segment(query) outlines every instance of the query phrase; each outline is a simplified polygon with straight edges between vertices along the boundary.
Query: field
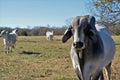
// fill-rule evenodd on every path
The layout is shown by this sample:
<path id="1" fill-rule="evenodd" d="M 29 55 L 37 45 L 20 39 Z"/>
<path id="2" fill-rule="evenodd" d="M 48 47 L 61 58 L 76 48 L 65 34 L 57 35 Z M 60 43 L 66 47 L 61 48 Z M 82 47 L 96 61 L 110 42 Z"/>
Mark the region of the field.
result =
<path id="1" fill-rule="evenodd" d="M 17 38 L 19 39 L 18 40 L 16 44 L 16 48 L 15 49 L 14 48 L 12 53 L 6 54 L 4 53 L 2 39 L 0 38 L 0 76 L 0 80 L 78 80 L 75 73 L 73 68 L 72 65 L 69 52 L 70 52 L 70 48 L 72 40 L 70 39 L 67 43 L 63 44 L 61 41 L 61 36 L 55 36 L 53 41 L 47 41 L 45 37 L 46 36 L 40 36 L 34 37 L 36 36 L 25 37 L 21 36 Z M 113 37 L 116 45 L 116 52 L 112 65 L 112 74 L 111 76 L 112 80 L 120 80 L 120 36 L 115 36 Z"/>

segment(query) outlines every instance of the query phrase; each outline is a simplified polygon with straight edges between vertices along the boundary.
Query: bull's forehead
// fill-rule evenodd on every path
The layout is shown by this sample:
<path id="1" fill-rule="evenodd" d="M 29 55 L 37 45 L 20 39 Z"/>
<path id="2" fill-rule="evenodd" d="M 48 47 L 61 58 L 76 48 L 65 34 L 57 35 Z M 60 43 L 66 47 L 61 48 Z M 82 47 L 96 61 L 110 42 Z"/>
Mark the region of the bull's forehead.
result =
<path id="1" fill-rule="evenodd" d="M 74 27 L 80 27 L 81 25 L 81 27 L 86 25 L 88 22 L 88 18 L 87 20 L 86 16 L 78 16 L 76 17 L 72 20 L 71 25 Z"/>

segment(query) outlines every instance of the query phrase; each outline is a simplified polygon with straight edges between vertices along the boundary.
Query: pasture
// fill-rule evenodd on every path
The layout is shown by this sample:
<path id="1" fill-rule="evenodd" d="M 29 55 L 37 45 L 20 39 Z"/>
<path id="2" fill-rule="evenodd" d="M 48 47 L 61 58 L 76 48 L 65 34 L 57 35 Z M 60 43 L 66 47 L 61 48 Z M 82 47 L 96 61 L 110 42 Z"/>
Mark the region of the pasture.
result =
<path id="1" fill-rule="evenodd" d="M 6 54 L 5 55 L 3 47 L 4 49 L 2 38 L 0 38 L 0 76 L 0 80 L 78 80 L 73 68 L 72 65 L 70 57 L 70 51 L 72 39 L 68 40 L 68 42 L 64 44 L 63 44 L 61 40 L 62 36 L 55 36 L 53 40 L 54 41 L 48 41 L 45 36 L 29 36 L 27 37 L 19 36 L 16 44 L 16 48 L 14 49 L 12 53 Z M 116 46 L 116 53 L 113 61 L 112 68 L 112 74 L 111 76 L 112 80 L 120 80 L 120 42 L 120 36 L 113 36 Z"/>

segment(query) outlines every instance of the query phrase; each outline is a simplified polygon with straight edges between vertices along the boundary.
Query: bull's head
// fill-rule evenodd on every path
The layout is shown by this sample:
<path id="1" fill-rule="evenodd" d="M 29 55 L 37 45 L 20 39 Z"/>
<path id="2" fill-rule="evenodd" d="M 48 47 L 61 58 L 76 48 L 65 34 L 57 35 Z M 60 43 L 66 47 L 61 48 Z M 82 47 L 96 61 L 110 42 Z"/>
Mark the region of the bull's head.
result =
<path id="1" fill-rule="evenodd" d="M 4 30 L 2 31 L 1 32 L 0 37 L 6 37 L 6 34 L 9 33 L 5 30 Z"/>
<path id="2" fill-rule="evenodd" d="M 92 16 L 86 15 L 88 16 L 78 16 L 74 18 L 72 22 L 70 27 L 66 30 L 62 39 L 63 44 L 64 43 L 72 36 L 73 36 L 73 47 L 79 49 L 84 49 L 87 44 L 86 42 L 89 40 L 93 41 L 95 44 L 96 40 L 96 33 L 95 22 L 95 18 Z"/>

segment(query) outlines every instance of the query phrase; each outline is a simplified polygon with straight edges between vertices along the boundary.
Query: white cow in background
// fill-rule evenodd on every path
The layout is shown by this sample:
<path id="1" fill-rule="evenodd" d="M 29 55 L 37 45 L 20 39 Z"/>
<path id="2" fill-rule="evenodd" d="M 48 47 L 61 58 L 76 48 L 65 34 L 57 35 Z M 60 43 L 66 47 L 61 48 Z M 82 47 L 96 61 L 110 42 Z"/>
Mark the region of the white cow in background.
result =
<path id="1" fill-rule="evenodd" d="M 46 35 L 47 40 L 53 40 L 53 30 L 52 32 L 48 31 L 47 30 Z"/>
<path id="2" fill-rule="evenodd" d="M 12 48 L 16 47 L 15 46 L 15 44 L 17 40 L 17 34 L 18 30 L 16 29 L 14 30 L 10 33 L 8 33 L 8 31 L 3 30 L 0 35 L 0 37 L 3 37 L 4 49 L 5 53 L 7 53 L 12 52 Z"/>

